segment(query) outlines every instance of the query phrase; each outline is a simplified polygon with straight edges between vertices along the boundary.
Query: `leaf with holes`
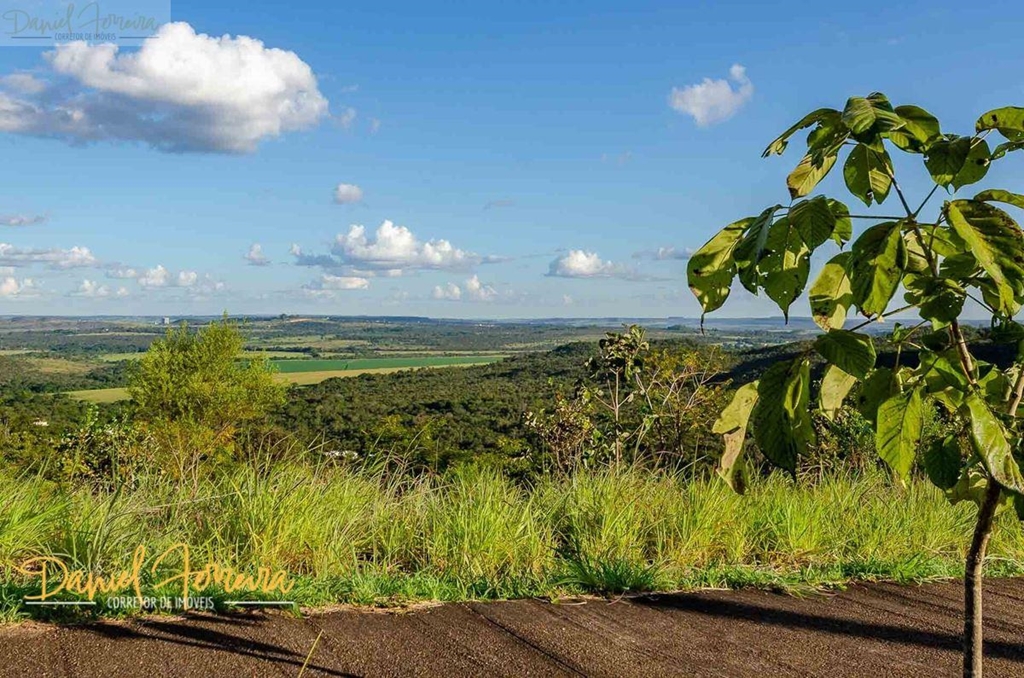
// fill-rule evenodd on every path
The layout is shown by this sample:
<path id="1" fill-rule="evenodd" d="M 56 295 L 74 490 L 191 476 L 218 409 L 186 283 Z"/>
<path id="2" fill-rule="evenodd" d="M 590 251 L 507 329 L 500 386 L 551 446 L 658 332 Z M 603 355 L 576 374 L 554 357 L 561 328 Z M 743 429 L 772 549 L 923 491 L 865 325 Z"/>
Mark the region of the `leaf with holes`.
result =
<path id="1" fill-rule="evenodd" d="M 844 177 L 848 189 L 869 207 L 873 202 L 882 203 L 888 195 L 892 184 L 892 164 L 888 154 L 884 149 L 878 151 L 864 144 L 858 144 L 849 155 L 843 169 Z"/>

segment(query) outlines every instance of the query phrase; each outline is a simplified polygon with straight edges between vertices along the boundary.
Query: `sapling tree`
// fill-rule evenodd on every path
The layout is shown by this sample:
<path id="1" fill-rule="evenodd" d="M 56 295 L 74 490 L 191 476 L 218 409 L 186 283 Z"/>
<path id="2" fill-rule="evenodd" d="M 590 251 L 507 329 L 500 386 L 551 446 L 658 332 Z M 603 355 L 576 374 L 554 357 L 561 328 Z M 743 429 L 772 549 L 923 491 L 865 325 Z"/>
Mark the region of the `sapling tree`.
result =
<path id="1" fill-rule="evenodd" d="M 807 292 L 811 314 L 823 331 L 812 347 L 828 364 L 813 400 L 826 417 L 834 416 L 849 394 L 875 430 L 877 454 L 902 482 L 918 468 L 953 500 L 970 499 L 978 504 L 977 522 L 965 562 L 964 676 L 982 676 L 982 566 L 996 511 L 1005 506 L 1024 508 L 1021 402 L 1024 397 L 1024 327 L 1014 320 L 1024 303 L 1024 233 L 1006 210 L 1024 207 L 1024 195 L 993 188 L 960 198 L 960 190 L 984 180 L 991 164 L 1024 147 L 1024 108 L 1005 107 L 982 114 L 972 135 L 944 134 L 936 118 L 918 106 L 893 106 L 883 94 L 850 98 L 842 110 L 823 108 L 809 113 L 769 145 L 763 156 L 782 155 L 794 133 L 809 128 L 806 153 L 786 180 L 791 200 L 726 226 L 689 259 L 688 282 L 706 314 L 723 306 L 736 280 L 754 295 L 763 292 L 786 314 L 808 284 L 812 253 L 831 242 L 841 250 L 826 262 Z M 746 484 L 744 441 L 749 427 L 759 450 L 772 464 L 795 473 L 799 459 L 816 443 L 811 420 L 812 384 L 809 354 L 771 366 L 758 380 L 739 388 L 715 425 L 726 441 L 718 472 L 739 492 Z M 999 366 L 977 359 L 966 341 L 959 322 L 966 304 L 991 316 L 992 338 L 1019 345 L 1014 364 Z M 877 367 L 874 343 L 863 330 L 867 324 L 897 314 L 916 314 L 913 326 L 896 328 L 891 337 L 898 351 L 894 367 Z M 934 187 L 913 203 L 898 182 L 890 151 L 920 156 Z M 867 206 L 885 203 L 887 215 L 853 214 L 843 202 L 823 195 L 809 196 L 843 156 L 842 174 L 848 191 Z M 933 441 L 923 440 L 923 424 L 931 409 L 947 424 L 950 436 Z M 941 187 L 949 199 L 931 202 Z M 854 240 L 853 222 L 866 225 Z"/>

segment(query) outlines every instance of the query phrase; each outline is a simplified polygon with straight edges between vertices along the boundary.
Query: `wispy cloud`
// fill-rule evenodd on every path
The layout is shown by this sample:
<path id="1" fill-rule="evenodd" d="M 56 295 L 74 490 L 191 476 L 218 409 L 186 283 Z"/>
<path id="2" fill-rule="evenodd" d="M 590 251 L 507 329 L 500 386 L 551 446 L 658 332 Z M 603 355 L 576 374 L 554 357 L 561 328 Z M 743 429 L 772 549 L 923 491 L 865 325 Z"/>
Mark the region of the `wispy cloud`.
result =
<path id="1" fill-rule="evenodd" d="M 694 251 L 690 248 L 677 248 L 673 246 L 667 246 L 652 250 L 643 250 L 636 252 L 632 255 L 634 259 L 643 259 L 659 261 L 672 260 L 688 260 L 692 255 Z"/>
<path id="2" fill-rule="evenodd" d="M 7 214 L 9 215 L 0 215 L 0 225 L 12 227 L 30 226 L 45 223 L 49 218 L 45 215 Z"/>

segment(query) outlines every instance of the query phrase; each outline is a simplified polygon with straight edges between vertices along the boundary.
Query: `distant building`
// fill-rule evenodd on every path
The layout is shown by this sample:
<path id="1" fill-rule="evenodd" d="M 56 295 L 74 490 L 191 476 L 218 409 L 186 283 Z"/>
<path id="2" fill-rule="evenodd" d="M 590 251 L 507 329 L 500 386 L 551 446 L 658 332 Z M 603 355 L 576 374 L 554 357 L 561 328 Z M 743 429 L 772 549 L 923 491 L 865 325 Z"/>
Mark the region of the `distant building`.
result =
<path id="1" fill-rule="evenodd" d="M 162 325 L 167 326 L 171 325 L 171 319 L 168 317 L 163 317 L 162 321 Z"/>

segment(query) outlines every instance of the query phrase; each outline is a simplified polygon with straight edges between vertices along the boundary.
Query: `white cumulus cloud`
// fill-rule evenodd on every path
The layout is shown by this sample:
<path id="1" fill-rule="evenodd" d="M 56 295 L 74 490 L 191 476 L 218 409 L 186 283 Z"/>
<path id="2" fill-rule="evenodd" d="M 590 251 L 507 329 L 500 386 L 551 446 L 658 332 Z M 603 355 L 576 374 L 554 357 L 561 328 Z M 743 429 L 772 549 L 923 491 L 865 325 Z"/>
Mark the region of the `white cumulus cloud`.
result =
<path id="1" fill-rule="evenodd" d="M 163 265 L 157 265 L 155 268 L 149 269 L 139 274 L 137 278 L 138 284 L 144 288 L 159 288 L 168 286 L 172 279 L 169 271 Z"/>
<path id="2" fill-rule="evenodd" d="M 253 243 L 244 257 L 249 265 L 258 266 L 268 266 L 271 262 L 265 255 L 262 250 L 262 246 L 258 243 Z"/>
<path id="3" fill-rule="evenodd" d="M 260 40 L 245 36 L 212 36 L 197 33 L 188 23 L 167 23 L 137 51 L 121 52 L 116 45 L 76 42 L 60 45 L 45 56 L 49 70 L 46 81 L 15 74 L 0 80 L 0 131 L 61 139 L 74 143 L 101 141 L 138 141 L 164 151 L 243 153 L 253 152 L 260 142 L 286 132 L 311 128 L 328 114 L 328 102 L 319 89 L 313 70 L 292 51 L 266 47 Z"/>
<path id="4" fill-rule="evenodd" d="M 335 189 L 334 194 L 334 202 L 337 204 L 351 204 L 361 202 L 363 198 L 363 191 L 358 185 L 345 183 L 339 183 Z"/>
<path id="5" fill-rule="evenodd" d="M 449 282 L 444 285 L 435 286 L 432 292 L 432 297 L 438 300 L 457 301 L 461 300 L 483 302 L 491 301 L 497 298 L 499 293 L 493 286 L 481 282 L 476 274 L 463 282 L 461 288 L 457 283 Z"/>
<path id="6" fill-rule="evenodd" d="M 459 301 L 462 297 L 462 293 L 461 288 L 456 284 L 449 281 L 446 285 L 442 286 L 439 285 L 434 287 L 432 294 L 433 298 L 438 300 Z"/>
<path id="7" fill-rule="evenodd" d="M 449 269 L 469 266 L 478 261 L 478 257 L 455 247 L 448 241 L 443 239 L 421 242 L 407 227 L 395 225 L 392 221 L 384 221 L 372 236 L 368 236 L 364 226 L 353 225 L 347 234 L 337 236 L 331 252 L 346 263 L 371 268 L 398 269 Z"/>
<path id="8" fill-rule="evenodd" d="M 610 261 L 602 260 L 598 253 L 581 250 L 572 250 L 567 254 L 555 259 L 550 265 L 548 275 L 556 277 L 583 278 L 606 277 L 613 277 L 622 273 L 622 267 Z"/>
<path id="9" fill-rule="evenodd" d="M 736 64 L 730 68 L 730 81 L 723 79 L 712 80 L 706 77 L 701 83 L 679 88 L 673 88 L 669 98 L 670 106 L 678 112 L 692 116 L 697 125 L 703 127 L 724 121 L 730 118 L 752 98 L 755 88 L 746 74 L 746 70 L 742 65 Z"/>
<path id="10" fill-rule="evenodd" d="M 84 279 L 77 289 L 69 293 L 69 296 L 102 299 L 114 297 L 121 298 L 129 295 L 128 290 L 124 287 L 119 287 L 113 290 L 108 286 L 96 282 L 88 279 Z"/>
<path id="11" fill-rule="evenodd" d="M 19 279 L 12 276 L 8 276 L 0 279 L 0 297 L 9 298 L 29 297 L 36 295 L 36 286 L 33 280 L 29 278 Z"/>
<path id="12" fill-rule="evenodd" d="M 446 239 L 421 240 L 406 227 L 397 225 L 390 221 L 385 221 L 373 232 L 368 232 L 363 225 L 352 225 L 347 232 L 336 236 L 329 254 L 309 254 L 296 244 L 292 245 L 290 252 L 299 266 L 321 267 L 325 272 L 335 274 L 340 273 L 362 277 L 397 277 L 408 271 L 423 270 L 464 270 L 490 260 L 455 247 Z"/>

